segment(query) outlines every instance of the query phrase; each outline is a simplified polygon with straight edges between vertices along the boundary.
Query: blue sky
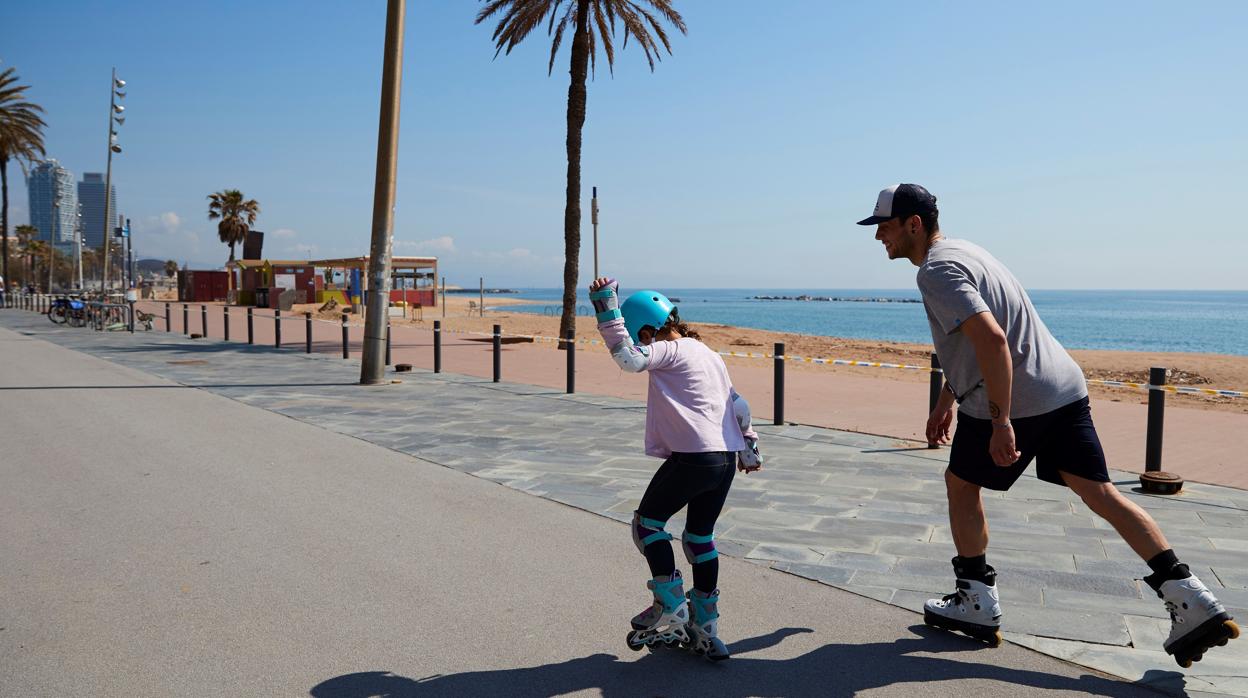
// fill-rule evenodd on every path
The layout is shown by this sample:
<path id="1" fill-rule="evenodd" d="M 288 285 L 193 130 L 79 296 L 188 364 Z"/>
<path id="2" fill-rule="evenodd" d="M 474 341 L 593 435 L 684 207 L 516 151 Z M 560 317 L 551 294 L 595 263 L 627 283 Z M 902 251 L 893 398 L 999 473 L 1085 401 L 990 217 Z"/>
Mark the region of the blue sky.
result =
<path id="1" fill-rule="evenodd" d="M 584 204 L 582 286 L 591 276 L 589 186 L 600 187 L 602 267 L 632 287 L 906 288 L 913 285 L 913 266 L 888 260 L 870 230 L 852 224 L 870 212 L 877 190 L 896 181 L 922 182 L 940 198 L 944 232 L 986 245 L 1033 288 L 1248 289 L 1248 231 L 1235 203 L 1248 200 L 1248 93 L 1246 89 L 1248 2 L 1073 2 L 1023 3 L 675 0 L 690 29 L 652 74 L 634 45 L 618 55 L 613 78 L 602 61 L 590 86 L 583 158 Z M 334 256 L 366 253 L 370 228 L 385 4 L 382 0 L 183 3 L 65 1 L 3 3 L 0 9 L 0 66 L 14 66 L 46 113 L 48 154 L 80 176 L 104 168 L 106 86 L 113 64 L 129 83 L 122 155 L 113 161 L 121 209 L 133 219 L 139 255 L 220 265 L 228 254 L 205 215 L 208 192 L 235 187 L 261 202 L 267 256 Z M 560 53 L 553 76 L 545 74 L 550 42 L 543 33 L 495 61 L 490 26 L 472 25 L 479 4 L 471 0 L 412 0 L 408 9 L 395 237 L 397 254 L 438 254 L 450 284 L 553 287 L 561 284 L 568 54 Z M 17 166 L 10 166 L 10 221 L 28 220 L 25 186 Z"/>

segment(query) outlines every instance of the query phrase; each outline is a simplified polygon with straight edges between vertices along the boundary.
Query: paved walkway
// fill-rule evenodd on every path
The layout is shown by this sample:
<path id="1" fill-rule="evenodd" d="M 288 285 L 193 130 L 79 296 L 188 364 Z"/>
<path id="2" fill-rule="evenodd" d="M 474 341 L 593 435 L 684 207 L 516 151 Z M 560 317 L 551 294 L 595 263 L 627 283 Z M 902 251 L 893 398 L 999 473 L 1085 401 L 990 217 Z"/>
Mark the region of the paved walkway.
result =
<path id="1" fill-rule="evenodd" d="M 897 379 L 901 371 L 881 369 L 847 369 L 789 363 L 787 368 L 785 421 L 920 441 L 928 412 L 928 384 Z M 1248 413 L 1218 412 L 1171 406 L 1166 411 L 1163 468 L 1194 481 L 1248 489 L 1248 467 L 1242 455 L 1248 450 Z M 1093 399 L 1095 418 L 1111 467 L 1134 473 L 1143 471 L 1147 414 L 1144 392 L 1123 390 L 1118 399 Z M 505 380 L 562 389 L 566 380 L 565 356 L 550 344 L 505 344 L 502 364 Z M 621 373 L 601 347 L 583 347 L 577 354 L 577 382 L 579 391 L 645 401 L 645 383 Z M 760 417 L 771 420 L 773 412 L 773 368 L 770 360 L 727 358 L 733 379 Z M 443 370 L 481 377 L 493 375 L 489 338 L 446 332 L 444 336 Z M 406 362 L 420 368 L 432 369 L 432 331 L 423 329 L 394 326 L 393 362 Z M 313 351 L 336 355 L 341 354 L 341 326 L 333 321 L 313 321 Z M 282 315 L 283 346 L 302 351 L 306 334 L 305 318 Z M 253 324 L 255 343 L 272 346 L 275 338 L 273 310 L 256 309 Z M 226 329 L 221 305 L 207 305 L 207 336 L 221 339 Z M 229 314 L 232 340 L 246 340 L 246 313 L 236 306 Z M 203 316 L 198 305 L 190 306 L 185 329 L 193 333 L 203 332 Z M 364 329 L 358 325 L 349 328 L 349 351 L 358 358 Z M 170 323 L 175 332 L 184 332 L 180 303 L 172 304 Z M 164 303 L 147 302 L 140 305 L 158 313 L 157 330 L 164 330 Z M 456 323 L 453 318 L 443 324 L 450 328 Z M 433 320 L 432 309 L 425 318 Z"/>
<path id="2" fill-rule="evenodd" d="M 656 463 L 640 456 L 643 413 L 638 403 L 617 398 L 567 394 L 529 385 L 489 383 L 467 375 L 407 373 L 401 385 L 360 389 L 356 362 L 160 333 L 130 335 L 53 328 L 43 317 L 5 312 L 0 323 L 130 367 L 225 396 L 617 520 L 627 520 Z M 943 505 L 943 451 L 916 450 L 907 442 L 815 428 L 762 426 L 767 470 L 738 478 L 718 531 L 724 552 L 914 611 L 930 595 L 948 592 L 951 545 Z M 1000 570 L 1008 640 L 1123 677 L 1167 689 L 1248 695 L 1248 642 L 1235 641 L 1186 672 L 1159 650 L 1168 623 L 1160 604 L 1137 578 L 1147 571 L 1106 526 L 1066 492 L 1026 476 L 1012 491 L 986 500 L 993 527 L 992 563 Z M 1134 478 L 1119 473 L 1120 488 L 1155 515 L 1182 556 L 1242 619 L 1248 617 L 1248 491 L 1191 483 L 1178 498 L 1149 497 L 1133 490 Z"/>

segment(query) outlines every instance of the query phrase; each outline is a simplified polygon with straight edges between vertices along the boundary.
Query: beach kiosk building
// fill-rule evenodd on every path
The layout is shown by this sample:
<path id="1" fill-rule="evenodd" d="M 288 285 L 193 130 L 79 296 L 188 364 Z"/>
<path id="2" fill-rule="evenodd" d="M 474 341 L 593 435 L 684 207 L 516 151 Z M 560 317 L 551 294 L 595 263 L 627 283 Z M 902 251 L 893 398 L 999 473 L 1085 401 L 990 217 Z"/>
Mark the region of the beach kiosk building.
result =
<path id="1" fill-rule="evenodd" d="M 391 305 L 402 304 L 405 308 L 418 307 L 437 307 L 437 297 L 438 259 L 434 257 L 413 257 L 391 256 L 392 278 L 390 298 Z M 367 278 L 369 256 L 315 260 L 308 262 L 324 272 L 324 286 L 316 292 L 316 303 L 324 303 L 332 298 L 342 305 L 347 306 L 365 302 L 365 295 L 369 289 Z"/>
<path id="2" fill-rule="evenodd" d="M 291 303 L 312 303 L 323 283 L 316 273 L 315 265 L 305 260 L 262 260 L 240 259 L 230 264 L 231 281 L 235 290 L 234 302 L 239 305 L 253 305 L 257 307 L 281 307 L 283 291 L 293 292 L 288 298 Z"/>

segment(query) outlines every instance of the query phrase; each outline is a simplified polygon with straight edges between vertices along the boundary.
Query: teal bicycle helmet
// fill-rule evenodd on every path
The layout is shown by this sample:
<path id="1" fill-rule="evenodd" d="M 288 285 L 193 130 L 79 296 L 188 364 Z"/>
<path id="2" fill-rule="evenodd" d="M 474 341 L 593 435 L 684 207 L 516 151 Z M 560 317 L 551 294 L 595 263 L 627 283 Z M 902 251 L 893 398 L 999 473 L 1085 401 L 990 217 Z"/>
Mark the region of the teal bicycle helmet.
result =
<path id="1" fill-rule="evenodd" d="M 656 291 L 642 290 L 632 294 L 619 306 L 625 322 L 625 326 L 634 344 L 640 344 L 639 331 L 646 326 L 659 330 L 667 323 L 668 319 L 674 316 L 678 319 L 677 309 L 666 296 Z"/>

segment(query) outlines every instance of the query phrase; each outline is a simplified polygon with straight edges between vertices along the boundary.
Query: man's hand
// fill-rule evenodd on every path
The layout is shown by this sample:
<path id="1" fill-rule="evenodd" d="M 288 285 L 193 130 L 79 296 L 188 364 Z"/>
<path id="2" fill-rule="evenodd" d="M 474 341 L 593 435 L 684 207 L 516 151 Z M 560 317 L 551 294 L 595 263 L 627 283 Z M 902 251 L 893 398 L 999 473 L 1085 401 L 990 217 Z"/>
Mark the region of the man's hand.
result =
<path id="1" fill-rule="evenodd" d="M 762 469 L 762 459 L 758 449 L 758 440 L 746 437 L 746 448 L 738 452 L 738 470 L 748 474 Z"/>
<path id="2" fill-rule="evenodd" d="M 1020 458 L 1021 454 L 1016 448 L 1015 434 L 1012 425 L 1007 423 L 1003 426 L 993 423 L 993 432 L 989 446 L 989 452 L 995 464 L 1002 467 L 1010 466 Z"/>
<path id="3" fill-rule="evenodd" d="M 930 415 L 926 425 L 926 437 L 929 445 L 946 444 L 950 442 L 950 431 L 955 411 L 953 405 L 944 409 L 939 403 Z"/>

